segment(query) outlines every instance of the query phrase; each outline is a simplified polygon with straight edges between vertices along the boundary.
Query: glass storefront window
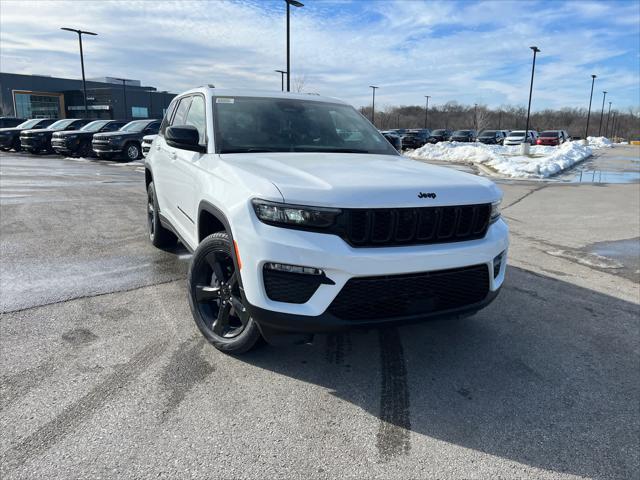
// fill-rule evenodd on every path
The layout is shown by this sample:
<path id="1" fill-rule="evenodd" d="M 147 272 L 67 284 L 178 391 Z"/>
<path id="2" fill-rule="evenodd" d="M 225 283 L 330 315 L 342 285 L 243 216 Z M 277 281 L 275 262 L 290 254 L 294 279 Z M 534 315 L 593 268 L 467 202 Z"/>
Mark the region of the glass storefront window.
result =
<path id="1" fill-rule="evenodd" d="M 60 97 L 56 95 L 46 95 L 26 93 L 15 93 L 16 115 L 22 118 L 60 118 Z"/>
<path id="2" fill-rule="evenodd" d="M 148 111 L 147 107 L 137 107 L 133 106 L 135 107 L 131 107 L 132 117 L 133 118 L 148 118 Z"/>

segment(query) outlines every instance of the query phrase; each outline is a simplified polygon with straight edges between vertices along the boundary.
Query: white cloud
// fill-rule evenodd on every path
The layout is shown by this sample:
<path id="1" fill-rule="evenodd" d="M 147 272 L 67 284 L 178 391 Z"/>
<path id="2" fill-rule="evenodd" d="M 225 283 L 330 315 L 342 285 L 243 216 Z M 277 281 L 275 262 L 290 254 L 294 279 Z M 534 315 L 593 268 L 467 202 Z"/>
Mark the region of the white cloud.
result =
<path id="1" fill-rule="evenodd" d="M 543 4 L 498 1 L 459 4 L 452 2 L 325 2 L 308 0 L 302 9 L 292 8 L 292 69 L 294 76 L 304 74 L 310 91 L 342 98 L 358 106 L 369 103 L 371 83 L 383 87 L 376 94 L 380 104 L 422 104 L 423 94 L 430 94 L 435 105 L 454 100 L 464 103 L 480 102 L 485 104 L 526 103 L 531 63 L 530 45 L 537 44 L 541 49 L 534 88 L 534 111 L 545 107 L 584 106 L 591 72 L 599 74 L 598 85 L 605 84 L 614 99 L 628 105 L 638 105 L 638 45 L 629 50 L 625 40 L 636 31 L 639 14 L 633 2 L 616 4 L 616 15 L 604 15 L 605 2 L 578 2 Z M 241 2 L 219 1 L 20 2 L 4 1 L 0 4 L 0 66 L 4 72 L 39 73 L 70 77 L 78 77 L 77 41 L 71 33 L 59 31 L 62 25 L 98 31 L 99 37 L 88 37 L 84 44 L 88 77 L 111 75 L 135 78 L 164 90 L 179 91 L 209 82 L 221 87 L 279 89 L 281 77 L 273 70 L 285 68 L 284 2 L 245 1 Z M 615 60 L 620 53 L 629 56 L 628 64 Z M 523 5 L 527 5 L 531 15 L 522 15 Z"/>

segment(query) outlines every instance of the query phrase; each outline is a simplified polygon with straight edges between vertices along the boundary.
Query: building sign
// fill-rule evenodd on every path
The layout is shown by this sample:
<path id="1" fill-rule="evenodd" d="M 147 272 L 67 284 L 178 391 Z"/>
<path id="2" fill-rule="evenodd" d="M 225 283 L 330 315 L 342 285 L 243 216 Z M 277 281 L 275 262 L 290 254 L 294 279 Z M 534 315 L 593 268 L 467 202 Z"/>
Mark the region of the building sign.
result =
<path id="1" fill-rule="evenodd" d="M 89 110 L 110 110 L 112 106 L 108 105 L 88 105 L 87 108 Z M 71 111 L 75 111 L 77 110 L 81 111 L 85 109 L 86 108 L 82 105 L 79 106 L 75 105 L 74 105 L 66 107 Z"/>

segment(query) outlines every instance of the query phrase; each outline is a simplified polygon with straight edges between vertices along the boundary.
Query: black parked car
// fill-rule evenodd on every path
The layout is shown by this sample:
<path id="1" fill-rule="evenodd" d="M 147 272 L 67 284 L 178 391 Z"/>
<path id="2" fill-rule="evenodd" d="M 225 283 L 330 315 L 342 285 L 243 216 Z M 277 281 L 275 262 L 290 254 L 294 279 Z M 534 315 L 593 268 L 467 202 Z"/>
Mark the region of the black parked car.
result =
<path id="1" fill-rule="evenodd" d="M 402 147 L 405 149 L 414 149 L 419 148 L 426 144 L 428 139 L 430 135 L 430 130 L 426 129 L 411 129 L 406 132 L 402 137 Z"/>
<path id="2" fill-rule="evenodd" d="M 32 153 L 37 153 L 41 151 L 52 152 L 51 140 L 54 132 L 66 130 L 77 130 L 91 121 L 90 119 L 63 119 L 55 122 L 44 128 L 25 130 L 21 132 L 20 137 L 21 148 Z"/>
<path id="3" fill-rule="evenodd" d="M 446 129 L 437 129 L 432 131 L 427 140 L 427 142 L 433 144 L 444 141 L 449 141 L 453 131 Z"/>
<path id="4" fill-rule="evenodd" d="M 451 141 L 460 142 L 475 142 L 476 132 L 473 130 L 456 130 L 451 136 Z"/>
<path id="5" fill-rule="evenodd" d="M 44 128 L 50 125 L 56 121 L 56 119 L 45 118 L 43 119 L 31 119 L 27 120 L 15 127 L 11 128 L 6 128 L 0 129 L 0 149 L 7 151 L 8 150 L 12 149 L 19 152 L 21 147 L 20 140 L 21 131 L 36 128 Z"/>
<path id="6" fill-rule="evenodd" d="M 96 120 L 87 124 L 78 130 L 65 131 L 55 132 L 52 137 L 51 144 L 56 153 L 63 155 L 78 155 L 84 157 L 93 156 L 92 141 L 93 135 L 96 133 L 117 131 L 128 122 L 121 120 Z"/>
<path id="7" fill-rule="evenodd" d="M 398 152 L 401 152 L 403 147 L 402 138 L 394 132 L 390 131 L 383 131 L 382 134 L 391 144 Z"/>
<path id="8" fill-rule="evenodd" d="M 149 119 L 132 121 L 123 126 L 120 130 L 108 133 L 98 133 L 93 136 L 92 145 L 93 151 L 101 158 L 106 159 L 120 156 L 124 156 L 127 160 L 132 161 L 141 157 L 141 146 L 142 138 L 146 135 L 157 134 L 160 126 L 161 121 L 156 119 Z"/>
<path id="9" fill-rule="evenodd" d="M 24 119 L 13 117 L 0 117 L 0 128 L 8 128 L 15 127 L 24 122 L 26 120 Z"/>
<path id="10" fill-rule="evenodd" d="M 477 136 L 477 141 L 486 144 L 498 144 L 502 145 L 504 141 L 505 136 L 502 130 L 484 130 Z"/>

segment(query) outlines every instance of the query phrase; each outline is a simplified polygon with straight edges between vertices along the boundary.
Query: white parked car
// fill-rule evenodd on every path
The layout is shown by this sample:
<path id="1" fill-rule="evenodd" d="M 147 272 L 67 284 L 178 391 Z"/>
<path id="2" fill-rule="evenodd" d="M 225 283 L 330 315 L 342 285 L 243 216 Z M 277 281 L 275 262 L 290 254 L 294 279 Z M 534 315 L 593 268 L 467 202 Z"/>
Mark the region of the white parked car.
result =
<path id="1" fill-rule="evenodd" d="M 154 139 L 155 139 L 157 135 L 153 134 L 154 135 L 147 135 L 142 138 L 141 147 L 143 157 L 147 158 L 146 157 L 150 149 Z"/>
<path id="2" fill-rule="evenodd" d="M 188 274 L 188 296 L 193 316 L 202 334 L 221 351 L 240 353 L 252 348 L 261 336 L 271 343 L 308 342 L 314 333 L 419 321 L 432 317 L 472 315 L 495 298 L 504 280 L 509 230 L 499 214 L 500 190 L 488 179 L 402 157 L 358 111 L 338 99 L 285 93 L 248 92 L 201 87 L 182 94 L 173 100 L 145 162 L 148 235 L 155 247 L 170 247 L 178 239 L 193 253 Z"/>
<path id="3" fill-rule="evenodd" d="M 505 139 L 503 145 L 519 145 L 525 141 L 525 130 L 515 130 L 511 131 Z M 534 130 L 528 130 L 528 137 L 530 145 L 535 145 L 539 134 Z"/>

